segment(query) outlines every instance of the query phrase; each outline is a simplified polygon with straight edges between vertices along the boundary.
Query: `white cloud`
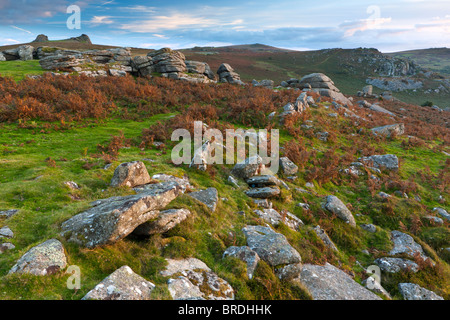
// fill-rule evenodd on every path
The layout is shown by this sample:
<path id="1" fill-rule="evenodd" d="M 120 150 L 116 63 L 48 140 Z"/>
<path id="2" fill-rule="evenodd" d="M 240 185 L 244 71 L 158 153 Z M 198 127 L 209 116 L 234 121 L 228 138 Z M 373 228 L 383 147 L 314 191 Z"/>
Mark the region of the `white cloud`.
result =
<path id="1" fill-rule="evenodd" d="M 113 17 L 109 16 L 93 16 L 89 23 L 94 26 L 101 25 L 110 24 L 114 23 L 114 21 L 110 19 Z"/>

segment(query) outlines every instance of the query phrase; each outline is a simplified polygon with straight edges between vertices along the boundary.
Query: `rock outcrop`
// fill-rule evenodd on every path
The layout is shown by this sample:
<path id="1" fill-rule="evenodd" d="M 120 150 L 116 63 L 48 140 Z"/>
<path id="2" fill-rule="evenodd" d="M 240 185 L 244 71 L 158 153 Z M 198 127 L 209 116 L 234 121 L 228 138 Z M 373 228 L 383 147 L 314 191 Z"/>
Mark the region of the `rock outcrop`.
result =
<path id="1" fill-rule="evenodd" d="M 348 106 L 352 106 L 351 101 L 342 94 L 339 89 L 335 86 L 333 81 L 329 77 L 324 74 L 320 73 L 315 73 L 304 76 L 296 85 L 296 87 L 306 90 L 310 90 L 318 93 L 322 96 L 330 98 Z"/>
<path id="2" fill-rule="evenodd" d="M 243 83 L 240 79 L 240 78 L 239 74 L 235 72 L 233 68 L 228 64 L 227 63 L 222 63 L 217 71 L 217 73 L 219 77 L 219 82 L 222 82 L 234 84 L 243 84 Z"/>
<path id="3" fill-rule="evenodd" d="M 405 300 L 444 300 L 442 297 L 431 291 L 421 287 L 419 285 L 411 283 L 399 283 L 398 287 L 400 292 Z"/>
<path id="4" fill-rule="evenodd" d="M 35 42 L 39 43 L 40 42 L 48 42 L 49 40 L 48 36 L 44 34 L 39 34 L 36 38 L 36 39 L 32 41 L 32 42 L 36 43 Z"/>

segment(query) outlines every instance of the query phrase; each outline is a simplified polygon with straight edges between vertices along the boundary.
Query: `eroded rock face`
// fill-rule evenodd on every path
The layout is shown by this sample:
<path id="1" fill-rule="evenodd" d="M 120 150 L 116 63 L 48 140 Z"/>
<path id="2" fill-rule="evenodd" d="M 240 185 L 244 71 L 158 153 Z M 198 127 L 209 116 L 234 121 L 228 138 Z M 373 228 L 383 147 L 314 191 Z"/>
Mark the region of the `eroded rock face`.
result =
<path id="1" fill-rule="evenodd" d="M 62 224 L 62 235 L 69 241 L 74 242 L 82 246 L 90 248 L 114 243 L 122 239 L 128 235 L 140 225 L 149 220 L 157 218 L 159 214 L 158 210 L 163 208 L 173 200 L 180 194 L 180 189 L 175 186 L 167 186 L 169 187 L 153 190 L 147 190 L 135 195 L 119 197 L 113 197 L 96 202 L 97 205 L 92 208 L 73 217 Z"/>
<path id="2" fill-rule="evenodd" d="M 174 300 L 234 300 L 234 290 L 225 280 L 219 277 L 214 273 L 210 269 L 206 264 L 199 260 L 194 258 L 179 260 L 167 259 L 168 264 L 165 270 L 161 271 L 160 274 L 165 277 L 171 277 L 168 281 L 168 288 L 171 295 Z"/>
<path id="3" fill-rule="evenodd" d="M 122 186 L 133 187 L 150 183 L 151 179 L 144 163 L 140 161 L 129 162 L 120 164 L 115 170 L 114 175 L 111 181 L 111 186 L 116 187 Z"/>
<path id="4" fill-rule="evenodd" d="M 151 221 L 146 222 L 136 228 L 133 232 L 134 235 L 143 236 L 149 236 L 154 234 L 158 234 L 166 232 L 173 228 L 186 219 L 192 213 L 186 209 L 170 209 L 159 212 L 158 217 Z"/>
<path id="5" fill-rule="evenodd" d="M 324 207 L 326 209 L 335 214 L 341 219 L 353 226 L 357 226 L 354 218 L 351 212 L 350 211 L 340 199 L 335 196 L 330 195 L 326 197 L 326 201 Z"/>
<path id="6" fill-rule="evenodd" d="M 444 300 L 443 297 L 442 297 L 431 291 L 421 287 L 419 285 L 411 283 L 400 283 L 398 286 L 400 292 L 405 300 Z"/>
<path id="7" fill-rule="evenodd" d="M 152 291 L 155 287 L 155 285 L 133 272 L 131 268 L 127 266 L 122 266 L 106 278 L 84 296 L 81 300 L 150 300 Z"/>
<path id="8" fill-rule="evenodd" d="M 236 247 L 238 246 L 233 246 L 226 249 L 223 255 L 224 258 L 229 256 L 231 257 L 235 257 L 247 263 L 247 275 L 249 279 L 252 279 L 254 273 L 256 269 L 258 263 L 260 259 L 257 253 L 248 247 L 246 246 Z"/>
<path id="9" fill-rule="evenodd" d="M 285 236 L 274 231 L 270 227 L 254 226 L 246 226 L 243 231 L 247 239 L 247 243 L 248 247 L 257 253 L 259 257 L 270 265 L 275 267 L 281 265 L 297 263 L 301 263 L 301 256 L 288 242 Z"/>
<path id="10" fill-rule="evenodd" d="M 356 282 L 348 275 L 344 272 L 328 263 L 323 266 L 308 264 L 303 265 L 303 266 L 300 276 L 295 280 L 300 282 L 310 293 L 314 300 L 382 300 L 378 296 L 368 290 Z"/>
<path id="11" fill-rule="evenodd" d="M 351 101 L 342 94 L 339 89 L 335 86 L 333 81 L 329 77 L 324 74 L 320 73 L 315 73 L 304 76 L 295 86 L 301 89 L 311 90 L 319 93 L 321 96 L 328 97 L 335 100 L 340 103 L 350 106 L 352 105 Z"/>
<path id="12" fill-rule="evenodd" d="M 32 248 L 24 254 L 10 270 L 8 274 L 17 273 L 21 274 L 26 273 L 41 276 L 50 275 L 58 272 L 61 270 L 66 268 L 67 262 L 63 246 L 62 246 L 61 242 L 55 239 L 50 239 Z"/>
<path id="13" fill-rule="evenodd" d="M 223 62 L 217 71 L 217 73 L 219 76 L 219 82 L 224 82 L 234 84 L 242 84 L 239 74 L 235 72 L 233 68 L 228 64 Z"/>
<path id="14" fill-rule="evenodd" d="M 210 188 L 203 190 L 189 193 L 188 195 L 193 198 L 203 203 L 213 212 L 214 212 L 217 206 L 218 198 L 218 194 L 217 189 L 213 188 Z"/>

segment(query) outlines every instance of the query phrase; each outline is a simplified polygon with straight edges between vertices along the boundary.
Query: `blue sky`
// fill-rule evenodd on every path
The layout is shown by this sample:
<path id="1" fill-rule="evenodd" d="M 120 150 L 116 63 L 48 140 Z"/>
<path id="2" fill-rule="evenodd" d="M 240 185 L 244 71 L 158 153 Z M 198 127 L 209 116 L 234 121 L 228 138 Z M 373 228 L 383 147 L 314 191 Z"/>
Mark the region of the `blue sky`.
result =
<path id="1" fill-rule="evenodd" d="M 339 1 L 323 0 L 318 1 L 290 0 L 227 1 L 209 0 L 169 0 L 135 1 L 110 0 L 94 1 L 88 0 L 76 1 L 54 0 L 0 0 L 0 45 L 28 42 L 33 40 L 38 34 L 43 33 L 53 40 L 88 34 L 93 42 L 99 44 L 152 48 L 170 47 L 176 49 L 197 46 L 218 46 L 236 44 L 260 43 L 289 49 L 306 50 L 333 48 L 375 47 L 385 52 L 435 47 L 450 47 L 450 0 L 343 0 Z M 81 10 L 81 29 L 68 30 L 66 22 L 70 15 L 66 12 L 69 5 L 77 5 Z"/>

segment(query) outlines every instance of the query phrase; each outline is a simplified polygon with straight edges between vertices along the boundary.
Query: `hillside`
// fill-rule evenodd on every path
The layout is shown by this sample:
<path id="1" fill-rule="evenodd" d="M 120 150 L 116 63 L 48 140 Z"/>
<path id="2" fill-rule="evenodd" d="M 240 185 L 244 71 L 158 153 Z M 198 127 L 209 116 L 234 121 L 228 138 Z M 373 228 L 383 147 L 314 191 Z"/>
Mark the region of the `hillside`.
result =
<path id="1" fill-rule="evenodd" d="M 162 78 L 59 76 L 45 76 L 17 82 L 0 77 L 0 191 L 0 225 L 2 232 L 0 262 L 0 299 L 108 299 L 129 298 L 146 299 L 201 298 L 255 300 L 305 300 L 323 297 L 330 299 L 408 299 L 408 290 L 402 283 L 418 284 L 425 295 L 450 300 L 449 209 L 449 178 L 450 129 L 445 127 L 450 114 L 394 101 L 381 103 L 392 115 L 359 106 L 345 107 L 311 92 L 301 110 L 282 115 L 286 104 L 299 102 L 299 92 L 219 83 L 199 84 Z M 170 138 L 175 129 L 186 129 L 192 136 L 194 119 L 223 133 L 228 129 L 280 129 L 281 156 L 294 162 L 274 173 L 268 182 L 255 166 L 242 170 L 235 164 L 207 164 L 206 170 L 173 163 L 172 151 L 179 144 Z M 368 291 L 364 285 L 368 268 L 381 267 L 383 290 Z M 66 285 L 70 275 L 62 271 L 71 266 L 81 269 L 80 288 L 74 291 Z M 372 133 L 371 128 L 402 122 L 405 128 L 388 136 Z M 391 155 L 399 162 L 381 165 L 362 157 Z M 267 185 L 271 194 L 255 199 L 248 192 L 258 192 L 258 184 Z M 41 256 L 40 251 L 52 253 L 50 262 Z M 263 180 L 252 183 L 239 173 Z M 387 269 L 383 261 L 401 261 Z M 322 275 L 329 275 L 334 281 L 325 280 Z M 130 291 L 130 281 L 138 290 Z M 113 285 L 114 291 L 101 289 Z"/>
<path id="2" fill-rule="evenodd" d="M 431 48 L 433 49 L 412 50 L 400 52 L 390 53 L 385 53 L 388 55 L 394 57 L 411 59 L 417 62 L 421 66 L 434 72 L 437 72 L 449 76 L 450 74 L 450 48 Z"/>

